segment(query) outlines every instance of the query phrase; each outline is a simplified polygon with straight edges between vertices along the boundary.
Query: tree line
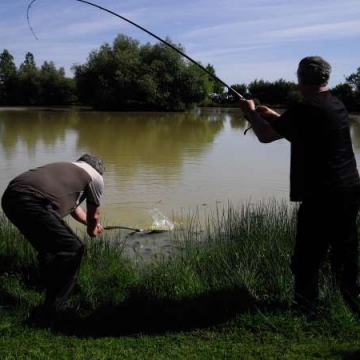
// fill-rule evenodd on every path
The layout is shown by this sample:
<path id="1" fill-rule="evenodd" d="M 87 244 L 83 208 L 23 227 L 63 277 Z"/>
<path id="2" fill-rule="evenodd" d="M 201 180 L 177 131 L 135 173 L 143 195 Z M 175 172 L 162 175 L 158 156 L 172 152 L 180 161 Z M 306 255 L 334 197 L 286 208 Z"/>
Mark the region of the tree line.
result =
<path id="1" fill-rule="evenodd" d="M 13 57 L 6 48 L 0 55 L 0 105 L 68 105 L 76 101 L 75 79 L 65 78 L 65 72 L 63 68 L 57 69 L 54 63 L 46 61 L 39 67 L 36 65 L 34 57 L 29 51 L 26 55 L 25 59 L 17 69 Z"/>
<path id="2" fill-rule="evenodd" d="M 56 68 L 54 61 L 45 61 L 39 68 L 32 53 L 28 52 L 19 67 L 15 65 L 13 56 L 5 48 L 0 55 L 0 105 L 43 105 L 68 105 L 75 104 L 91 106 L 97 109 L 117 110 L 126 109 L 184 110 L 199 105 L 214 105 L 233 104 L 237 101 L 223 85 L 163 43 L 142 44 L 130 37 L 120 34 L 115 39 L 112 44 L 105 43 L 98 49 L 91 52 L 83 65 L 73 65 L 74 78 L 66 77 L 64 67 Z M 282 79 L 273 82 L 257 79 L 248 84 L 234 84 L 230 86 L 246 97 L 250 97 L 263 104 L 285 106 L 302 100 L 296 83 Z M 330 90 L 343 101 L 350 111 L 360 111 L 360 67 L 356 72 L 345 78 L 345 82 L 336 86 Z M 205 68 L 216 76 L 215 68 L 209 63 Z M 170 39 L 165 39 L 180 50 L 185 51 L 180 44 L 173 44 Z"/>
<path id="3" fill-rule="evenodd" d="M 278 80 L 273 82 L 261 80 L 255 80 L 249 84 L 236 84 L 232 86 L 235 90 L 249 98 L 255 99 L 255 102 L 259 104 L 268 104 L 272 106 L 285 107 L 303 101 L 302 96 L 295 82 L 287 81 L 283 79 Z M 330 89 L 332 93 L 340 99 L 346 106 L 349 111 L 360 111 L 360 66 L 356 72 L 347 77 L 345 83 L 341 83 Z M 229 92 L 220 96 L 216 96 L 218 102 L 228 103 L 229 99 L 234 102 L 236 101 Z"/>

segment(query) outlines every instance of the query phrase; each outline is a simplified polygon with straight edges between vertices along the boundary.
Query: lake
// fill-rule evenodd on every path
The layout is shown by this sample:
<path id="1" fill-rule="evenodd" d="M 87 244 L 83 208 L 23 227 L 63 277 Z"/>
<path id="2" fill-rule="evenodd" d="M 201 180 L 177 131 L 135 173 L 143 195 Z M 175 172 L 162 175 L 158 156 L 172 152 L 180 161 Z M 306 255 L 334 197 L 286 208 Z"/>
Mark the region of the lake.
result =
<path id="1" fill-rule="evenodd" d="M 107 224 L 146 228 L 160 226 L 168 220 L 179 223 L 198 211 L 200 217 L 205 217 L 214 212 L 216 208 L 226 207 L 229 202 L 234 206 L 271 200 L 288 201 L 289 181 L 289 143 L 284 139 L 271 144 L 260 144 L 251 130 L 244 136 L 247 124 L 239 109 L 225 108 L 200 108 L 188 113 L 130 113 L 100 112 L 58 109 L 4 109 L 0 110 L 0 189 L 1 195 L 9 181 L 18 174 L 31 168 L 55 161 L 73 161 L 85 153 L 92 153 L 102 157 L 107 168 L 104 175 L 105 189 L 102 207 L 103 222 Z M 360 116 L 353 115 L 352 136 L 357 160 L 360 165 Z"/>

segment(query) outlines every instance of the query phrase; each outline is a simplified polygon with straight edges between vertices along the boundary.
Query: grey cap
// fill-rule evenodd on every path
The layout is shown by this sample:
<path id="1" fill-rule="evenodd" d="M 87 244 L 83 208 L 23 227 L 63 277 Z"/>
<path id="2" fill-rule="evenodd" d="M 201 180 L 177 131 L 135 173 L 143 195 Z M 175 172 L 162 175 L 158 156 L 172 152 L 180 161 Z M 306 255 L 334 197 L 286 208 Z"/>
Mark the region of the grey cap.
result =
<path id="1" fill-rule="evenodd" d="M 327 85 L 330 76 L 331 70 L 331 65 L 320 56 L 310 56 L 302 59 L 299 64 L 297 72 L 298 78 L 303 84 L 323 86 Z"/>
<path id="2" fill-rule="evenodd" d="M 85 162 L 90 165 L 102 175 L 103 175 L 104 171 L 105 171 L 105 167 L 102 160 L 98 157 L 94 155 L 90 154 L 85 154 L 81 156 L 77 161 L 81 161 Z"/>

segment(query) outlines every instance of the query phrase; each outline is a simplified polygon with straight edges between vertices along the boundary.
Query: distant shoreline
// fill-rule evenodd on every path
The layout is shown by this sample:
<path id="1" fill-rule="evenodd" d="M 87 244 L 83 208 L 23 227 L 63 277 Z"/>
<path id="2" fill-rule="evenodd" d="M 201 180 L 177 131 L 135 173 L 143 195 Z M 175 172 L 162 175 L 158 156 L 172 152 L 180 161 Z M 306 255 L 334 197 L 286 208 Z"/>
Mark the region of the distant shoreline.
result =
<path id="1" fill-rule="evenodd" d="M 68 105 L 70 106 L 0 106 L 0 112 L 3 111 L 52 111 L 56 112 L 65 111 L 82 111 L 101 112 L 105 111 L 114 112 L 113 110 L 100 110 L 87 106 L 75 106 Z M 228 105 L 218 106 L 199 106 L 196 108 L 236 108 L 240 109 L 238 106 L 229 104 Z M 360 112 L 349 112 L 350 119 L 355 121 L 360 122 Z M 133 109 L 135 110 L 125 110 L 121 111 L 121 110 L 115 112 L 148 112 L 145 110 L 137 109 L 139 110 Z M 277 107 L 272 107 L 277 109 Z M 284 109 L 283 107 L 280 109 Z"/>

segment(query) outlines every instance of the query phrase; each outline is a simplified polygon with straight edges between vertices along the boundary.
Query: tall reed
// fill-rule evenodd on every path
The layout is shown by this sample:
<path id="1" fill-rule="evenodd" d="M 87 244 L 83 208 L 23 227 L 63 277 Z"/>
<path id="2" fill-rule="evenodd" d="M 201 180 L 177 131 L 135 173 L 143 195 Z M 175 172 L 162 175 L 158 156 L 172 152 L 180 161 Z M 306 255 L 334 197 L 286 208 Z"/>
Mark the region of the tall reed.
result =
<path id="1" fill-rule="evenodd" d="M 124 242 L 107 233 L 95 239 L 85 238 L 86 249 L 83 260 L 79 280 L 81 291 L 70 302 L 71 306 L 78 307 L 83 306 L 93 309 L 109 304 L 118 306 L 135 292 L 153 299 L 166 300 L 178 300 L 199 296 L 206 293 L 243 288 L 256 298 L 267 302 L 289 302 L 292 298 L 292 277 L 289 266 L 295 236 L 296 218 L 296 207 L 270 200 L 270 201 L 236 207 L 229 203 L 225 206 L 219 207 L 203 221 L 198 212 L 189 215 L 183 227 L 173 234 L 173 251 L 167 256 L 157 254 L 150 263 L 127 259 L 124 255 Z M 0 301 L 17 305 L 22 304 L 31 306 L 42 299 L 41 289 L 37 287 L 37 271 L 36 254 L 29 244 L 5 218 L 0 218 Z M 324 279 L 321 291 L 327 294 L 331 293 L 330 279 L 325 267 L 322 275 Z"/>

